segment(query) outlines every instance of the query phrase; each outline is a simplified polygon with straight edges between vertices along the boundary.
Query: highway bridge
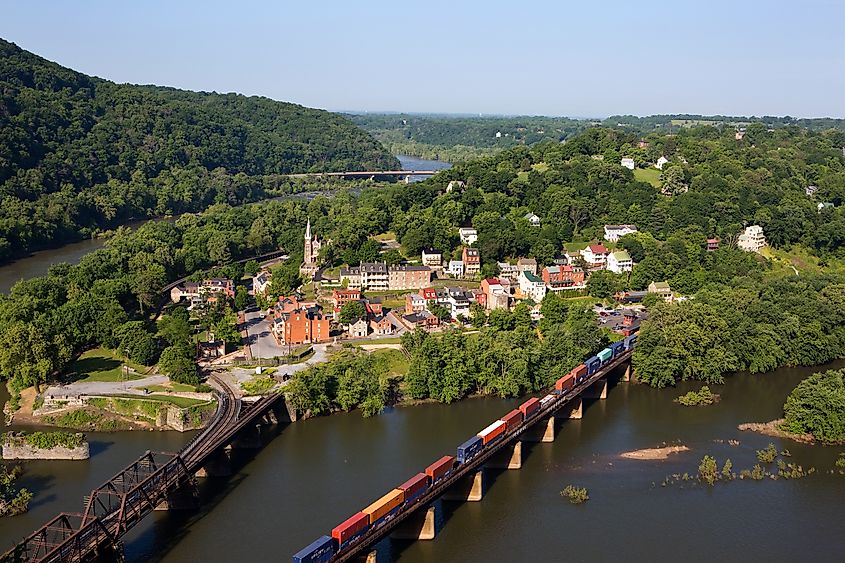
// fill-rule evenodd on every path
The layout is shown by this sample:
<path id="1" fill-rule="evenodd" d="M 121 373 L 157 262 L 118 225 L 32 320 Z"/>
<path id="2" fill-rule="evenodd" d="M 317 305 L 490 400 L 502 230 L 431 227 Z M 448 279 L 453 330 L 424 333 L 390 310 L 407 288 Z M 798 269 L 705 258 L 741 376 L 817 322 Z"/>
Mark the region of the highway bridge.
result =
<path id="1" fill-rule="evenodd" d="M 484 493 L 483 475 L 484 467 L 507 469 L 520 469 L 522 464 L 522 442 L 554 442 L 556 418 L 581 418 L 583 410 L 583 399 L 606 399 L 608 390 L 608 378 L 617 374 L 625 381 L 630 380 L 630 360 L 632 351 L 628 350 L 618 356 L 565 395 L 559 395 L 537 414 L 524 421 L 498 442 L 484 448 L 482 452 L 440 481 L 382 525 L 370 529 L 334 555 L 331 561 L 336 563 L 366 558 L 367 563 L 374 563 L 377 557 L 373 547 L 384 538 L 390 536 L 400 539 L 417 539 L 432 540 L 436 534 L 434 510 L 434 504 L 438 499 L 466 501 L 481 501 Z"/>
<path id="2" fill-rule="evenodd" d="M 333 177 L 348 178 L 372 178 L 399 177 L 403 178 L 411 176 L 432 176 L 441 170 L 388 170 L 384 171 L 357 171 L 307 173 L 289 174 L 287 176 L 293 178 L 318 178 L 325 177 L 329 178 Z"/>
<path id="3" fill-rule="evenodd" d="M 215 375 L 208 377 L 218 399 L 218 407 L 210 423 L 177 453 L 155 453 L 148 451 L 86 497 L 82 513 L 61 513 L 0 557 L 1 563 L 24 562 L 41 563 L 90 561 L 96 558 L 120 560 L 122 551 L 121 538 L 136 524 L 154 510 L 196 505 L 196 477 L 207 476 L 219 470 L 221 458 L 225 458 L 228 449 L 239 440 L 254 440 L 259 424 L 276 422 L 282 417 L 296 418 L 287 412 L 283 393 L 265 396 L 253 402 L 241 401 L 236 389 Z"/>

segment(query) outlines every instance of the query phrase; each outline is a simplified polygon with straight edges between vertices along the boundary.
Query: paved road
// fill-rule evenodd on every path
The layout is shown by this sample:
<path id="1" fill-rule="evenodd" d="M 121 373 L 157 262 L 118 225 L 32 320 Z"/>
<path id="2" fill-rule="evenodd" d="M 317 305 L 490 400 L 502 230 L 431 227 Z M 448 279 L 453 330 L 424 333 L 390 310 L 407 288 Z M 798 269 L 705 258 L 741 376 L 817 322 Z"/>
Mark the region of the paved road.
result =
<path id="1" fill-rule="evenodd" d="M 169 381 L 167 377 L 163 375 L 153 375 L 142 379 L 130 380 L 123 382 L 76 382 L 68 385 L 58 386 L 50 386 L 45 392 L 46 395 L 58 396 L 67 395 L 71 396 L 86 395 L 117 394 L 132 394 L 145 395 L 144 391 L 138 388 L 154 385 L 162 385 Z"/>
<path id="2" fill-rule="evenodd" d="M 263 311 L 245 312 L 245 317 L 249 343 L 253 358 L 272 358 L 285 355 L 287 351 L 284 347 L 278 344 L 272 334 L 270 322 L 262 317 Z"/>

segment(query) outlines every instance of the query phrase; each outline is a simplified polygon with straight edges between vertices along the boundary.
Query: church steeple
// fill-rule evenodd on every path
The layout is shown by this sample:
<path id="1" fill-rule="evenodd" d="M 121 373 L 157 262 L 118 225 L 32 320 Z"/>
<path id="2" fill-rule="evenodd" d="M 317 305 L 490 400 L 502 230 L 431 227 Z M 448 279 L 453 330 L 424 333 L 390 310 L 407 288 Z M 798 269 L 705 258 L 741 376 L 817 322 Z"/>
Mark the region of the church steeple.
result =
<path id="1" fill-rule="evenodd" d="M 307 221 L 306 229 L 304 238 L 307 240 L 311 240 L 312 236 L 311 231 L 310 216 Z"/>

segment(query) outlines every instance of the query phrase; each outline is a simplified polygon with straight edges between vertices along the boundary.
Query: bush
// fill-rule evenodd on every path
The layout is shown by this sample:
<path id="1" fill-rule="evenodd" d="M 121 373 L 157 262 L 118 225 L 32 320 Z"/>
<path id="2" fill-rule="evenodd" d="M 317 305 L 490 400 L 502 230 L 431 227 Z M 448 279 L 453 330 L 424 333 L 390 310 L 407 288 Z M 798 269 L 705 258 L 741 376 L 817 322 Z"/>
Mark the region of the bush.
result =
<path id="1" fill-rule="evenodd" d="M 719 478 L 718 470 L 715 458 L 706 455 L 702 459 L 698 469 L 699 478 L 703 481 L 712 486 Z"/>
<path id="2" fill-rule="evenodd" d="M 579 488 L 572 485 L 567 485 L 560 493 L 560 495 L 568 499 L 572 504 L 581 504 L 589 500 L 588 490 L 585 488 Z"/>
<path id="3" fill-rule="evenodd" d="M 80 433 L 60 432 L 39 432 L 41 431 L 28 434 L 23 437 L 24 441 L 29 445 L 35 448 L 50 450 L 58 447 L 73 448 L 77 448 L 84 444 L 84 435 Z"/>
<path id="4" fill-rule="evenodd" d="M 714 404 L 719 400 L 720 396 L 711 392 L 708 386 L 704 386 L 698 391 L 691 391 L 677 398 L 675 401 L 684 406 L 705 406 Z"/>
<path id="5" fill-rule="evenodd" d="M 756 451 L 756 455 L 759 462 L 768 464 L 774 462 L 776 458 L 778 453 L 776 448 L 771 442 L 765 449 Z"/>
<path id="6" fill-rule="evenodd" d="M 821 442 L 828 443 L 845 442 L 845 370 L 833 370 L 822 373 L 817 373 L 802 381 L 789 395 L 784 406 L 785 420 L 782 428 L 790 432 L 803 434 L 808 433 Z"/>

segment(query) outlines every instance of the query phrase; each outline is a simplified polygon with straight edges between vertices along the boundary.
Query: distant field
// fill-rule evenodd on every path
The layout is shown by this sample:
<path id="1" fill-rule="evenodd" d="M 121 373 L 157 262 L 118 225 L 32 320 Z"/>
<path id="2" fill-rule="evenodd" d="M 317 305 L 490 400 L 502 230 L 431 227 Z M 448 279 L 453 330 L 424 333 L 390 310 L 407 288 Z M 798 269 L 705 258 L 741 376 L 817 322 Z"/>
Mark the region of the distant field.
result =
<path id="1" fill-rule="evenodd" d="M 661 184 L 660 179 L 661 171 L 655 168 L 639 169 L 640 168 L 634 170 L 634 175 L 636 180 L 650 183 L 650 184 L 656 188 L 660 188 Z"/>
<path id="2" fill-rule="evenodd" d="M 145 372 L 149 368 L 125 360 L 118 354 L 113 351 L 103 348 L 97 348 L 85 352 L 76 360 L 70 368 L 70 372 L 73 376 L 74 380 L 90 382 L 114 382 L 126 380 L 128 381 L 140 379 L 140 375 L 125 372 L 124 364 L 141 373 Z"/>

